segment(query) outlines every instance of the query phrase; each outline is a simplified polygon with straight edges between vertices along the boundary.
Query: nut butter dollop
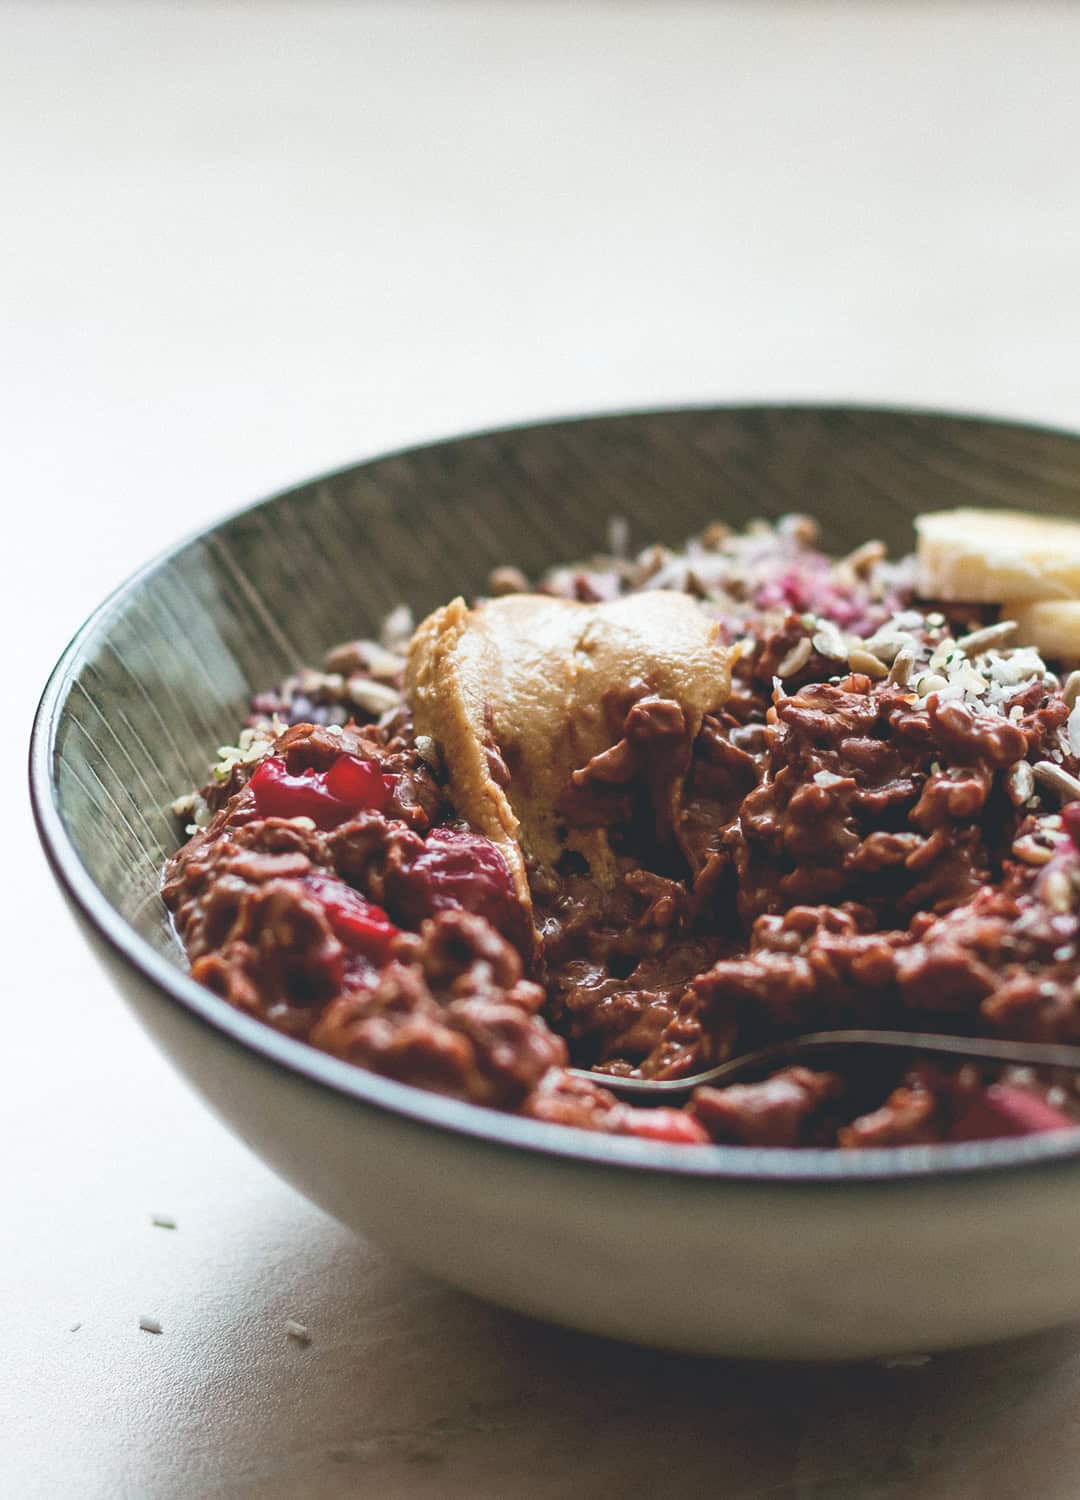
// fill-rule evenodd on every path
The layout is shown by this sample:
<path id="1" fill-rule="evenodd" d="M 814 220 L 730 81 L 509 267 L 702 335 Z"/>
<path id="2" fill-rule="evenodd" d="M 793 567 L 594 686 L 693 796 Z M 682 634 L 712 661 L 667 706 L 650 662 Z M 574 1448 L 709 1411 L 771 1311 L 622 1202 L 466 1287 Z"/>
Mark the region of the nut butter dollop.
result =
<path id="1" fill-rule="evenodd" d="M 685 761 L 664 786 L 669 826 L 674 826 L 690 749 L 706 714 L 722 706 L 730 691 L 731 651 L 719 641 L 717 624 L 685 593 L 656 589 L 593 605 L 528 593 L 497 598 L 470 609 L 460 597 L 429 616 L 415 632 L 408 654 L 405 682 L 417 733 L 433 737 L 445 761 L 458 814 L 499 846 L 509 864 L 519 896 L 531 911 L 525 860 L 552 867 L 568 848 L 586 858 L 593 878 L 606 886 L 614 877 L 615 863 L 605 827 L 572 827 L 558 809 L 575 773 L 619 740 L 608 705 L 650 695 L 679 704 L 685 728 Z"/>

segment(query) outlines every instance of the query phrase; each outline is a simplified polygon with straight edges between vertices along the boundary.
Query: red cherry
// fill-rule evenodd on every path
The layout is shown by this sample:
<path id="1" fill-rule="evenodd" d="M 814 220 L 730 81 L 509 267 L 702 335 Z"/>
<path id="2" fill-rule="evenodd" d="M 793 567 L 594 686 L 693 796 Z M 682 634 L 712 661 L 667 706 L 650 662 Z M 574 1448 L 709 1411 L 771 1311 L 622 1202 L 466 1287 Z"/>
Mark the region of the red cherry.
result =
<path id="1" fill-rule="evenodd" d="M 336 799 L 329 798 L 321 778 L 312 769 L 298 775 L 289 774 L 284 757 L 272 756 L 262 761 L 249 780 L 259 814 L 264 817 L 286 817 L 309 816 L 320 828 L 328 828 L 343 820 L 345 809 Z"/>
<path id="2" fill-rule="evenodd" d="M 388 806 L 398 777 L 381 772 L 376 764 L 344 753 L 334 763 L 325 774 L 325 785 L 331 795 L 352 807 L 362 807 L 382 812 Z"/>
<path id="3" fill-rule="evenodd" d="M 1076 848 L 1080 849 L 1080 802 L 1074 801 L 1065 804 L 1061 809 L 1061 816 L 1064 827 Z"/>
<path id="4" fill-rule="evenodd" d="M 349 950 L 381 965 L 387 960 L 392 942 L 399 931 L 381 907 L 367 901 L 345 882 L 327 875 L 313 874 L 305 877 L 305 884 L 321 903 L 334 933 Z"/>
<path id="5" fill-rule="evenodd" d="M 708 1142 L 709 1136 L 700 1123 L 684 1111 L 669 1107 L 629 1109 L 622 1126 L 622 1133 L 646 1139 L 675 1144 L 703 1144 Z"/>
<path id="6" fill-rule="evenodd" d="M 390 801 L 397 778 L 381 772 L 375 764 L 351 755 L 341 755 L 326 773 L 309 768 L 298 774 L 289 773 L 285 757 L 269 756 L 258 765 L 249 782 L 259 815 L 263 817 L 310 817 L 321 830 L 334 828 L 362 809 L 383 811 Z"/>
<path id="7" fill-rule="evenodd" d="M 522 947 L 527 947 L 529 935 L 523 909 L 517 897 L 507 861 L 493 842 L 480 834 L 440 826 L 429 833 L 424 844 L 402 867 L 388 872 L 387 893 L 390 906 L 408 925 L 418 927 L 424 919 L 444 910 L 462 909 L 483 917 L 507 939 Z"/>
<path id="8" fill-rule="evenodd" d="M 1037 1095 L 1026 1090 L 1002 1084 L 990 1084 L 974 1098 L 949 1132 L 950 1141 L 987 1139 L 1027 1135 L 1075 1127 L 1075 1121 Z"/>

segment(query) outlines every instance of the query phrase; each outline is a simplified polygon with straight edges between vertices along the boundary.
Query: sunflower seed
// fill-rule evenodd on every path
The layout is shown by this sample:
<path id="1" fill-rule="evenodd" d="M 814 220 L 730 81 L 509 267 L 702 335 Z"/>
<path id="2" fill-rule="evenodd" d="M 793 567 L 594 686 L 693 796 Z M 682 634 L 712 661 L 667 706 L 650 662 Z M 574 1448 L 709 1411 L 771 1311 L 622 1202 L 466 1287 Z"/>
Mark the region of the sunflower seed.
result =
<path id="1" fill-rule="evenodd" d="M 413 615 L 408 606 L 403 604 L 398 606 L 384 619 L 380 631 L 380 640 L 385 649 L 393 651 L 404 648 L 411 638 L 415 627 Z"/>
<path id="2" fill-rule="evenodd" d="M 528 579 L 520 569 L 510 565 L 504 565 L 492 569 L 488 579 L 488 591 L 494 598 L 528 591 Z"/>
<path id="3" fill-rule="evenodd" d="M 1022 759 L 1009 768 L 1005 778 L 1006 790 L 1011 802 L 1016 806 L 1020 806 L 1027 802 L 1035 791 L 1035 778 L 1031 765 Z"/>
<path id="4" fill-rule="evenodd" d="M 915 658 L 913 653 L 905 649 L 896 655 L 888 675 L 888 680 L 892 685 L 905 686 L 909 683 L 915 664 Z"/>
<path id="5" fill-rule="evenodd" d="M 880 540 L 868 540 L 838 561 L 837 568 L 849 570 L 856 575 L 865 571 L 884 559 L 887 549 Z"/>
<path id="6" fill-rule="evenodd" d="M 837 626 L 830 621 L 819 619 L 812 640 L 813 648 L 825 657 L 838 660 L 847 660 L 848 648 Z"/>
<path id="7" fill-rule="evenodd" d="M 388 685 L 357 674 L 348 680 L 348 694 L 353 703 L 370 715 L 379 716 L 400 704 L 402 696 L 398 690 Z"/>
<path id="8" fill-rule="evenodd" d="M 1061 766 L 1049 761 L 1041 761 L 1034 764 L 1033 771 L 1035 778 L 1043 785 L 1056 792 L 1063 804 L 1080 799 L 1080 779 L 1068 772 Z"/>
<path id="9" fill-rule="evenodd" d="M 1052 857 L 1052 850 L 1040 844 L 1030 835 L 1026 835 L 1012 842 L 1012 853 L 1024 863 L 1035 866 L 1040 866 L 1048 863 Z"/>
<path id="10" fill-rule="evenodd" d="M 782 679 L 792 676 L 804 667 L 811 655 L 811 641 L 804 635 L 789 651 L 777 667 L 777 675 Z"/>
<path id="11" fill-rule="evenodd" d="M 889 677 L 889 668 L 881 659 L 871 652 L 861 648 L 854 648 L 849 652 L 848 663 L 852 670 L 864 674 L 876 682 Z"/>
<path id="12" fill-rule="evenodd" d="M 987 626 L 956 639 L 955 645 L 968 656 L 973 656 L 1005 644 L 1015 633 L 1018 627 L 1015 621 L 1004 620 Z"/>
<path id="13" fill-rule="evenodd" d="M 731 528 L 721 522 L 712 522 L 704 531 L 701 536 L 701 542 L 704 547 L 710 550 L 718 550 L 731 534 Z"/>
<path id="14" fill-rule="evenodd" d="M 432 770 L 439 770 L 441 763 L 441 759 L 436 741 L 429 735 L 417 735 L 415 739 L 415 748 L 418 754 Z"/>
<path id="15" fill-rule="evenodd" d="M 626 518 L 620 515 L 613 515 L 608 519 L 607 534 L 607 544 L 610 555 L 619 560 L 623 560 L 629 555 L 630 529 L 629 523 Z"/>

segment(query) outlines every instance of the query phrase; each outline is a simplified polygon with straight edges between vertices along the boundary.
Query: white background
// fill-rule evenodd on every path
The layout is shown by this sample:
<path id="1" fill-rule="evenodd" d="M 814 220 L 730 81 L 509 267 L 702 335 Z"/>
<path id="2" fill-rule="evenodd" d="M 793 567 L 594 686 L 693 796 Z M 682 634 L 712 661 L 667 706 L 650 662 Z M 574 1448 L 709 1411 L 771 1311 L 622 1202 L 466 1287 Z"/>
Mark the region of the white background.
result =
<path id="1" fill-rule="evenodd" d="M 33 700 L 64 641 L 108 589 L 163 544 L 258 494 L 397 443 L 537 415 L 688 399 L 847 398 L 939 404 L 1080 426 L 1080 13 L 1071 5 L 581 4 L 0 3 L 0 429 L 7 784 L 0 991 L 0 1494 L 13 1497 L 362 1496 L 386 1497 L 680 1497 L 1071 1497 L 1080 1492 L 1080 1334 L 1071 1331 L 902 1370 L 764 1371 L 628 1351 L 498 1313 L 430 1284 L 321 1217 L 234 1143 L 173 1078 L 88 958 L 35 848 L 21 769 Z M 311 1327 L 307 1350 L 284 1338 L 289 1316 Z M 154 1210 L 177 1217 L 175 1233 L 149 1226 Z M 142 1313 L 161 1319 L 161 1337 L 138 1331 Z"/>

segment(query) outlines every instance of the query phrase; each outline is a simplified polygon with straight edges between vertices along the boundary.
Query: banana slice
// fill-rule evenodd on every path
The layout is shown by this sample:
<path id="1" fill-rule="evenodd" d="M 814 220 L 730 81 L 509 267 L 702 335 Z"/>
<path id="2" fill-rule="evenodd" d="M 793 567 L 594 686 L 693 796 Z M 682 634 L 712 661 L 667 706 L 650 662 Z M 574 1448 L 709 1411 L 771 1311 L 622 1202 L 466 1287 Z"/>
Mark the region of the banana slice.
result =
<path id="1" fill-rule="evenodd" d="M 918 588 L 923 597 L 975 602 L 1021 601 L 1065 599 L 1080 597 L 1080 522 L 1019 511 L 961 508 L 924 514 L 916 517 Z M 1005 607 L 1009 618 L 1014 618 L 1014 602 Z"/>
<path id="2" fill-rule="evenodd" d="M 1016 640 L 1021 644 L 1034 646 L 1044 658 L 1051 658 L 1071 665 L 1080 662 L 1080 599 L 1010 602 L 1002 606 L 1003 617 L 1014 620 L 1018 627 Z"/>

